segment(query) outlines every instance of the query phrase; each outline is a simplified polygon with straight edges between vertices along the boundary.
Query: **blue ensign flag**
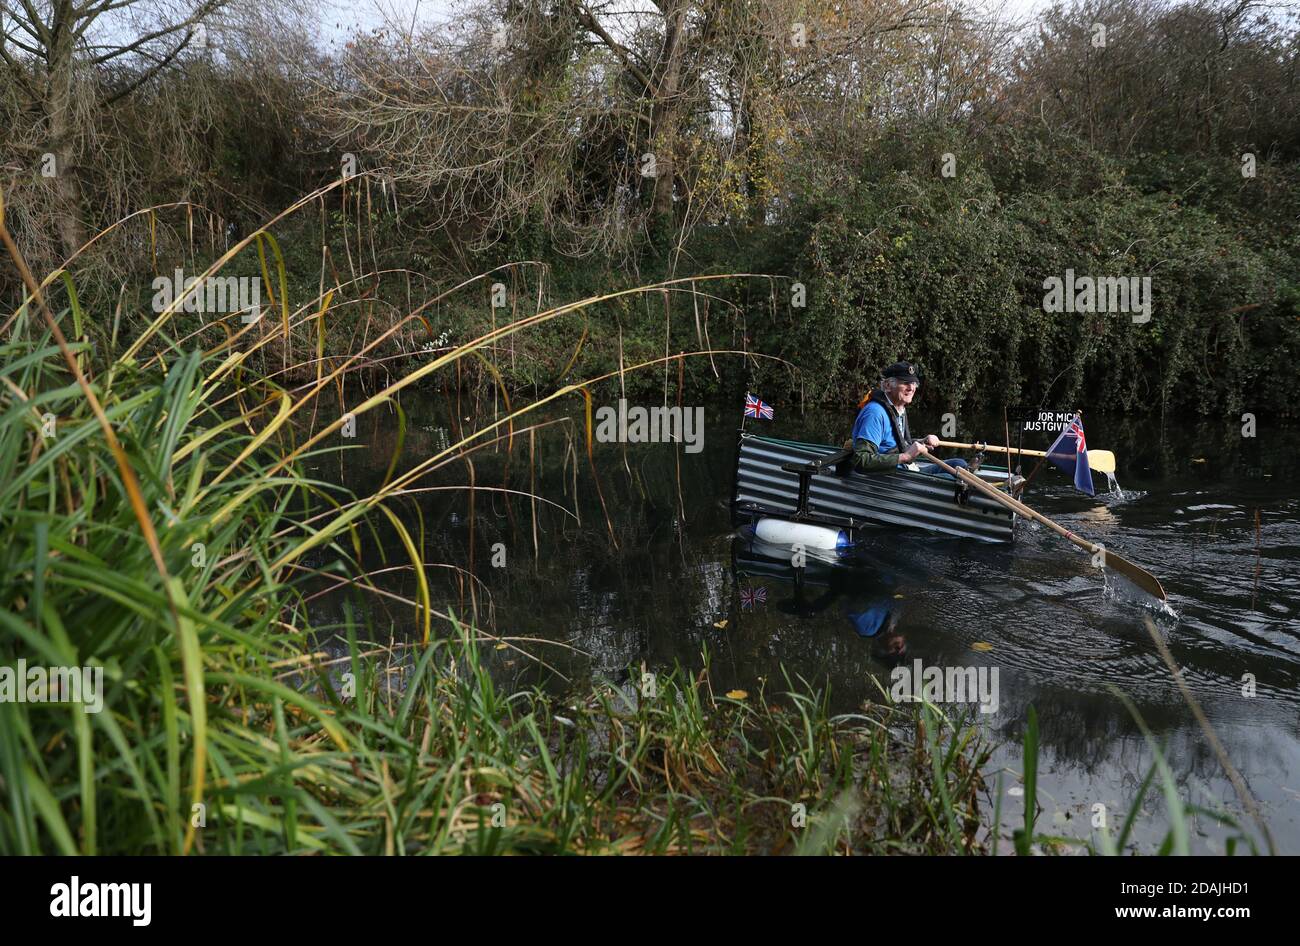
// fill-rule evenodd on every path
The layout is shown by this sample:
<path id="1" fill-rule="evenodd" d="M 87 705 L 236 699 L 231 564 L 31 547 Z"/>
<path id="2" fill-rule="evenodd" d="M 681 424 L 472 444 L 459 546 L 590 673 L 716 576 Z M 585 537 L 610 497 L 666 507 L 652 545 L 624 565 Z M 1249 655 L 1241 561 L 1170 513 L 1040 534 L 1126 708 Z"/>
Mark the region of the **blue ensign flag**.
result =
<path id="1" fill-rule="evenodd" d="M 1087 452 L 1085 437 L 1080 416 L 1076 413 L 1047 452 L 1047 459 L 1063 471 L 1073 477 L 1075 488 L 1091 496 L 1095 495 Z"/>

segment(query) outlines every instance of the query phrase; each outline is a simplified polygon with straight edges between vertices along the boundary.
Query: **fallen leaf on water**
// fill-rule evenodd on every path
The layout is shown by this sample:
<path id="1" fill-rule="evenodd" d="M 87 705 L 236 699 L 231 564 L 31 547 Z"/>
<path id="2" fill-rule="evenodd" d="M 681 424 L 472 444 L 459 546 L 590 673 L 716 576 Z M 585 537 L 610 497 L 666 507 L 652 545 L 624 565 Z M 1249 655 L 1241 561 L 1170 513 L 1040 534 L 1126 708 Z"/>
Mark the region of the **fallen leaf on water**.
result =
<path id="1" fill-rule="evenodd" d="M 722 629 L 726 627 L 728 623 L 727 618 L 713 624 L 714 628 Z"/>
<path id="2" fill-rule="evenodd" d="M 738 689 L 727 692 L 726 696 L 731 699 L 740 700 L 746 699 L 748 695 L 746 691 Z"/>
<path id="3" fill-rule="evenodd" d="M 985 652 L 990 651 L 993 649 L 991 644 L 984 642 L 974 642 L 971 646 L 973 650 Z"/>
<path id="4" fill-rule="evenodd" d="M 896 599 L 903 599 L 904 595 L 900 593 L 894 595 L 895 600 Z"/>
<path id="5" fill-rule="evenodd" d="M 497 644 L 495 648 L 497 650 L 502 650 L 507 649 L 509 645 L 503 642 Z"/>

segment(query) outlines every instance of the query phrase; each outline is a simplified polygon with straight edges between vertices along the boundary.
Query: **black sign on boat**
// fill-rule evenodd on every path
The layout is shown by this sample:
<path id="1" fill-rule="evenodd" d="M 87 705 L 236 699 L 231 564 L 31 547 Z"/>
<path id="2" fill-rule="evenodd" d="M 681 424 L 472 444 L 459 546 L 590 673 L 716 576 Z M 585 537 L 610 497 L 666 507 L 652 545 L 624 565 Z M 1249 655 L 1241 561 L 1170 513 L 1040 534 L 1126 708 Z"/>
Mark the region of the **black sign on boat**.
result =
<path id="1" fill-rule="evenodd" d="M 1020 433 L 1045 433 L 1054 436 L 1064 430 L 1078 410 L 1062 410 L 1033 406 L 1013 406 L 1007 410 L 1007 416 Z"/>

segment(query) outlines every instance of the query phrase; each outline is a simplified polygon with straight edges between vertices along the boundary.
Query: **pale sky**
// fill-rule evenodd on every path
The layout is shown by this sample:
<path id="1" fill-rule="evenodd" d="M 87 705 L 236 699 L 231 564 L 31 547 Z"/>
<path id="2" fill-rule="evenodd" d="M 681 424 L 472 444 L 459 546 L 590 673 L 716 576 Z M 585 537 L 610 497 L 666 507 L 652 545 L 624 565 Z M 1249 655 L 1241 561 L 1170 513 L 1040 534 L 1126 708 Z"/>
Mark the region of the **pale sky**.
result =
<path id="1" fill-rule="evenodd" d="M 346 5 L 336 1 L 321 5 L 322 41 L 328 45 L 339 42 L 356 29 L 372 29 L 383 25 L 387 22 L 397 22 L 407 29 L 412 22 L 429 25 L 445 22 L 454 16 L 465 0 L 362 0 Z M 978 0 L 981 6 L 990 9 L 1004 8 L 1011 16 L 1027 18 L 1051 5 L 1051 0 Z"/>
<path id="2" fill-rule="evenodd" d="M 398 22 L 407 27 L 413 22 L 431 25 L 444 22 L 454 15 L 455 0 L 359 0 L 346 5 L 336 2 L 321 4 L 322 41 L 344 37 L 356 29 L 372 29 L 383 25 L 387 22 Z"/>

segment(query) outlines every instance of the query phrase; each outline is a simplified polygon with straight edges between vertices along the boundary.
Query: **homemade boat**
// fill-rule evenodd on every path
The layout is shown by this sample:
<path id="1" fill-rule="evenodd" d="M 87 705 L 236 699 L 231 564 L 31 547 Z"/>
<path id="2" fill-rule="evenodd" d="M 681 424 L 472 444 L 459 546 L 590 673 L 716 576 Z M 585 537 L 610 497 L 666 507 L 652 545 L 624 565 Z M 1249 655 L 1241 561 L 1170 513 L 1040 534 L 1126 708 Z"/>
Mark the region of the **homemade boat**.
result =
<path id="1" fill-rule="evenodd" d="M 741 432 L 732 510 L 738 521 L 751 523 L 758 538 L 768 542 L 843 550 L 851 548 L 860 529 L 884 526 L 916 528 L 951 536 L 1003 543 L 1012 541 L 1015 515 L 1001 504 L 947 475 L 935 475 L 903 469 L 889 472 L 863 473 L 852 468 L 853 451 L 837 447 L 779 439 Z M 980 465 L 976 474 L 991 485 L 1004 489 L 1008 486 L 1008 470 Z M 1010 481 L 1013 491 L 1020 481 L 1017 476 Z"/>

